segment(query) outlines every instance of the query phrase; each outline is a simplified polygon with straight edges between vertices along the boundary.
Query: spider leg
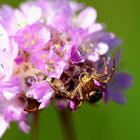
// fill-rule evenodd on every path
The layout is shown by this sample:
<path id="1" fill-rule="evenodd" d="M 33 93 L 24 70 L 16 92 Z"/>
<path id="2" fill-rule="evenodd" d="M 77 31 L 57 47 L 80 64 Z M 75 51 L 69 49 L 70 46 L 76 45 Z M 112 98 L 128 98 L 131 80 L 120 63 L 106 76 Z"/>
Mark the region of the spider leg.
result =
<path id="1" fill-rule="evenodd" d="M 68 98 L 67 97 L 69 98 L 70 94 L 66 89 L 61 89 L 57 87 L 56 87 L 51 83 L 48 84 L 52 87 L 51 88 L 55 91 L 55 94 L 64 98 Z"/>
<path id="2" fill-rule="evenodd" d="M 72 100 L 77 96 L 75 95 L 79 95 L 80 102 L 81 101 L 84 99 L 82 91 L 82 86 L 83 85 L 79 84 L 78 85 L 73 92 L 72 91 L 68 98 L 71 100 Z"/>
<path id="3" fill-rule="evenodd" d="M 111 81 L 109 80 L 111 80 L 113 75 L 114 75 L 115 69 L 115 59 L 113 55 L 113 62 L 112 69 L 109 75 L 106 80 L 102 80 L 100 81 L 99 79 L 99 82 L 107 83 Z"/>
<path id="4" fill-rule="evenodd" d="M 64 98 L 69 98 L 70 94 L 67 90 L 59 90 L 55 92 L 57 93 L 56 94 Z"/>
<path id="5" fill-rule="evenodd" d="M 80 83 L 78 86 L 78 90 L 80 101 L 83 101 L 84 97 L 83 98 L 82 86 Z"/>
<path id="6" fill-rule="evenodd" d="M 82 106 L 83 102 L 84 101 L 80 101 L 78 105 L 77 104 L 76 109 L 80 108 Z"/>
<path id="7" fill-rule="evenodd" d="M 82 92 L 82 85 L 80 83 L 77 87 L 76 91 L 77 90 L 75 93 L 77 94 L 75 96 L 78 94 L 80 99 L 78 103 L 76 104 L 75 109 L 77 109 L 81 107 L 83 103 L 84 98 Z M 79 93 L 77 93 L 77 92 L 78 92 Z"/>
<path id="8" fill-rule="evenodd" d="M 88 66 L 85 66 L 86 68 L 91 70 L 95 73 L 97 73 L 96 69 L 92 67 Z"/>
<path id="9" fill-rule="evenodd" d="M 78 85 L 73 92 L 72 91 L 68 98 L 71 100 L 73 100 L 74 99 L 76 95 L 78 95 L 79 90 L 78 92 Z"/>
<path id="10" fill-rule="evenodd" d="M 104 66 L 104 72 L 100 73 L 99 74 L 95 68 L 92 68 L 88 66 L 85 67 L 93 71 L 95 73 L 93 75 L 95 76 L 92 76 L 97 78 L 95 79 L 106 77 L 104 76 L 108 76 L 107 75 L 109 71 L 109 70 L 105 57 L 99 54 L 99 55 L 103 62 Z"/>
<path id="11" fill-rule="evenodd" d="M 104 72 L 98 74 L 97 71 L 94 76 L 100 78 L 107 76 L 107 75 L 109 71 L 109 70 L 105 57 L 99 54 L 99 55 L 103 62 L 104 66 Z"/>
<path id="12" fill-rule="evenodd" d="M 82 82 L 82 77 L 86 75 L 88 76 L 89 75 L 88 72 L 85 71 L 81 73 L 79 77 L 79 81 Z"/>

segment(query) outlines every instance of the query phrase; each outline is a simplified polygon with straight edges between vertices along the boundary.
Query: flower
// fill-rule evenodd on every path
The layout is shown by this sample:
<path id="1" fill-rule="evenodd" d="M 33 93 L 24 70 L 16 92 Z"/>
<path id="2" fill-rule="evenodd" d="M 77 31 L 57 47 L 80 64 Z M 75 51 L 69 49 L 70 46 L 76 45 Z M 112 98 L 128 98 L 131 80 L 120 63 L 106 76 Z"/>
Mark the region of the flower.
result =
<path id="1" fill-rule="evenodd" d="M 119 103 L 124 103 L 125 99 L 123 91 L 131 85 L 131 79 L 129 75 L 121 72 L 114 74 L 115 67 L 113 62 L 113 67 L 111 68 L 110 56 L 110 52 L 118 46 L 121 42 L 114 34 L 106 31 L 104 26 L 96 21 L 97 15 L 97 11 L 91 7 L 84 8 L 84 5 L 70 0 L 58 0 L 54 1 L 44 0 L 37 0 L 35 1 L 27 1 L 21 4 L 19 7 L 15 9 L 7 5 L 1 6 L 0 11 L 0 92 L 0 138 L 9 127 L 11 122 L 17 122 L 19 127 L 23 132 L 27 133 L 30 129 L 27 116 L 32 112 L 49 107 L 49 104 L 54 101 L 55 106 L 62 110 L 68 108 L 74 111 L 80 107 L 84 102 L 95 103 L 101 99 L 106 101 L 113 100 Z"/>

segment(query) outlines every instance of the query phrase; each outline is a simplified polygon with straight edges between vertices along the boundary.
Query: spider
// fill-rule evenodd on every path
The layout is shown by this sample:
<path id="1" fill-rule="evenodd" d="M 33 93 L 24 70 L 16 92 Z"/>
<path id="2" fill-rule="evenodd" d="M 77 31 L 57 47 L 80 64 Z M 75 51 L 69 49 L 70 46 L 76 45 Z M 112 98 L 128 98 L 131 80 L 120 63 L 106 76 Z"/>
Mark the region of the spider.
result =
<path id="1" fill-rule="evenodd" d="M 98 73 L 96 69 L 85 65 L 86 69 L 90 69 L 92 72 L 92 74 L 90 74 L 86 71 L 81 73 L 79 77 L 79 82 L 78 84 L 73 91 L 69 91 L 65 89 L 64 85 L 63 84 L 63 88 L 55 87 L 54 85 L 52 86 L 55 90 L 56 91 L 56 95 L 59 96 L 66 98 L 72 101 L 79 101 L 77 105 L 76 103 L 75 109 L 77 109 L 81 106 L 84 101 L 86 101 L 92 104 L 96 103 L 97 102 L 102 98 L 106 87 L 108 83 L 112 78 L 113 74 L 114 76 L 115 68 L 115 60 L 113 56 L 113 62 L 111 71 L 109 73 L 109 67 L 106 60 L 104 56 L 100 55 L 99 55 L 103 62 L 104 67 L 104 71 L 102 73 Z"/>

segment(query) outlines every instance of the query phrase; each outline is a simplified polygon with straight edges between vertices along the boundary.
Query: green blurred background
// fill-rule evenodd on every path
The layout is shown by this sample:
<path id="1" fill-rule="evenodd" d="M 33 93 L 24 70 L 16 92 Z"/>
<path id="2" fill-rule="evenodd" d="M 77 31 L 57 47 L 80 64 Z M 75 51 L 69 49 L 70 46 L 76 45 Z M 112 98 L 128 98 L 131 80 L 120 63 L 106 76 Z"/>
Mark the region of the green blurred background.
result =
<path id="1" fill-rule="evenodd" d="M 79 140 L 130 140 L 134 139 L 135 140 L 140 140 L 140 98 L 140 92 L 139 94 L 140 88 L 139 84 L 140 74 L 140 65 L 139 60 L 140 52 L 140 27 L 139 29 L 140 23 L 140 18 L 139 13 L 140 15 L 140 0 L 78 0 L 88 5 L 90 5 L 96 8 L 98 13 L 98 21 L 105 23 L 107 27 L 107 30 L 113 32 L 122 39 L 123 43 L 122 47 L 123 53 L 121 61 L 121 69 L 132 74 L 133 78 L 133 87 L 127 91 L 126 95 L 128 100 L 126 104 L 122 106 L 115 103 L 111 102 L 107 105 L 100 103 L 94 107 L 88 105 L 84 105 L 81 109 L 76 112 L 72 113 L 74 118 L 78 139 Z M 41 113 L 40 126 L 40 140 L 62 140 L 62 133 L 58 115 L 52 104 L 50 107 Z M 17 139 L 24 140 L 30 140 L 32 134 L 24 134 L 18 130 L 17 124 L 12 124 L 10 128 L 6 133 L 2 139 L 3 140 L 19 140 Z M 0 0 L 0 4 L 7 3 L 13 6 L 17 6 L 22 0 L 14 0 L 16 1 L 8 0 Z"/>

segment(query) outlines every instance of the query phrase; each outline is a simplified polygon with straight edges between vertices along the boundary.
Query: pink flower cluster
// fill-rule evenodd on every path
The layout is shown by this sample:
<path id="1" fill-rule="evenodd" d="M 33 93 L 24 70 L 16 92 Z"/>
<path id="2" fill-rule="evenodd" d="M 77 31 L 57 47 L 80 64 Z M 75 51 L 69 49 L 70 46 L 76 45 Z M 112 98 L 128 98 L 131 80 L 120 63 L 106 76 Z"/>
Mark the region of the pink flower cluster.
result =
<path id="1" fill-rule="evenodd" d="M 79 75 L 79 69 L 81 70 L 83 65 L 86 64 L 99 69 L 100 59 L 99 53 L 109 59 L 109 52 L 115 47 L 120 44 L 120 40 L 112 33 L 105 32 L 104 26 L 96 22 L 97 13 L 95 9 L 91 7 L 84 8 L 83 5 L 72 1 L 64 0 L 55 0 L 51 1 L 47 0 L 38 0 L 34 1 L 29 1 L 22 3 L 18 9 L 14 9 L 7 5 L 3 5 L 0 9 L 0 82 L 0 138 L 9 126 L 10 122 L 17 122 L 21 130 L 25 132 L 28 132 L 30 128 L 28 124 L 27 115 L 30 114 L 26 110 L 29 103 L 27 99 L 37 100 L 38 104 L 38 109 L 47 108 L 52 99 L 54 99 L 56 106 L 61 106 L 61 108 L 65 108 L 69 104 L 69 99 L 59 99 L 59 97 L 55 98 L 56 94 L 51 84 L 53 80 L 61 81 L 67 81 L 69 77 Z M 117 78 L 119 73 L 115 76 L 116 85 L 111 86 L 111 82 L 108 86 L 107 100 L 112 99 L 120 103 L 124 103 L 124 97 L 121 91 L 130 86 L 131 77 L 126 74 L 120 74 L 123 76 L 119 76 L 119 81 Z M 124 86 L 120 82 L 125 79 L 127 79 Z M 113 90 L 117 84 L 116 94 Z M 66 77 L 64 76 L 68 73 Z"/>

